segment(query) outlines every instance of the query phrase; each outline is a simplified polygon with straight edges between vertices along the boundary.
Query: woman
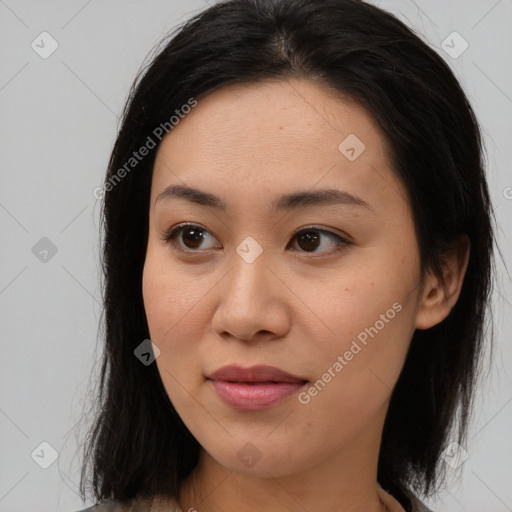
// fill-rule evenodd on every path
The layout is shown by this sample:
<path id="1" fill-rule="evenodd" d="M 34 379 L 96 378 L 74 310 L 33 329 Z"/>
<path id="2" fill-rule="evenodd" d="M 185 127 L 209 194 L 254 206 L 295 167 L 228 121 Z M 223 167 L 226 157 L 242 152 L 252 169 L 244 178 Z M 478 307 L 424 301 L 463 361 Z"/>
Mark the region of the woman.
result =
<path id="1" fill-rule="evenodd" d="M 359 0 L 235 0 L 218 3 L 185 23 L 134 82 L 100 196 L 104 195 L 105 349 L 96 422 L 87 443 L 82 474 L 83 497 L 88 483 L 100 504 L 88 510 L 180 511 L 255 510 L 427 511 L 420 498 L 434 492 L 443 476 L 443 458 L 456 414 L 460 413 L 458 442 L 463 445 L 482 345 L 491 279 L 493 236 L 490 201 L 483 167 L 479 127 L 464 92 L 443 60 L 395 17 Z"/>

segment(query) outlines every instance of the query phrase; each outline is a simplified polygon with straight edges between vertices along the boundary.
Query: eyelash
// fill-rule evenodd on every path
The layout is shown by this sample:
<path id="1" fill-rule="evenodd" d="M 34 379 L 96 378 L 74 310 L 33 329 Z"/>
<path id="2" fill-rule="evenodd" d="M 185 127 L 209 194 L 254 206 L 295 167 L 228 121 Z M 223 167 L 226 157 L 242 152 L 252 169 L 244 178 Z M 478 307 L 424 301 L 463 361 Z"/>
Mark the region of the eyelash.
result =
<path id="1" fill-rule="evenodd" d="M 325 234 L 337 241 L 337 246 L 334 250 L 320 252 L 320 253 L 304 251 L 297 251 L 312 255 L 314 257 L 319 257 L 314 254 L 323 254 L 332 255 L 347 247 L 346 246 L 351 245 L 351 242 L 345 238 L 333 232 L 321 228 L 317 226 L 308 226 L 295 233 L 294 238 L 309 232 L 315 232 Z M 182 232 L 187 228 L 198 228 L 200 231 L 209 233 L 208 230 L 199 225 L 191 223 L 183 223 L 175 226 L 170 229 L 163 239 L 168 245 L 176 246 L 177 244 L 174 240 L 178 234 Z M 202 250 L 186 249 L 177 249 L 186 253 L 198 253 Z"/>

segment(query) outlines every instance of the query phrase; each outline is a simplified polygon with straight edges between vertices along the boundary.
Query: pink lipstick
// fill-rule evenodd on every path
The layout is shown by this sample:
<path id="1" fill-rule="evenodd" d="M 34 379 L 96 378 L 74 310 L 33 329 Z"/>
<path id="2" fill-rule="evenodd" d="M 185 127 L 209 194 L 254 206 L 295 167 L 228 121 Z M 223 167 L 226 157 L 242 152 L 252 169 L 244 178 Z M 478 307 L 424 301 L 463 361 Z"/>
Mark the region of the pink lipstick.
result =
<path id="1" fill-rule="evenodd" d="M 218 395 L 225 403 L 238 410 L 252 411 L 266 409 L 278 404 L 296 392 L 309 381 L 296 376 L 275 367 L 260 365 L 245 368 L 235 365 L 229 365 L 221 368 L 212 373 L 208 378 Z"/>

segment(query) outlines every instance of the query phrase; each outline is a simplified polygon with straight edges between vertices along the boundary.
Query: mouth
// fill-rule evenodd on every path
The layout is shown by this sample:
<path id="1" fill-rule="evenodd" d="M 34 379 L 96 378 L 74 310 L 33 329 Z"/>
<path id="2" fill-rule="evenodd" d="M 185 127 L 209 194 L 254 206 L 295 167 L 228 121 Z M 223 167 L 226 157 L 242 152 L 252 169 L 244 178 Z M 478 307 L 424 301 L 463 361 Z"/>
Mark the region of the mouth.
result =
<path id="1" fill-rule="evenodd" d="M 221 367 L 207 378 L 221 400 L 228 405 L 238 410 L 253 411 L 270 408 L 284 401 L 309 382 L 305 379 L 294 375 L 275 367 L 259 365 L 248 368 L 232 365 Z"/>

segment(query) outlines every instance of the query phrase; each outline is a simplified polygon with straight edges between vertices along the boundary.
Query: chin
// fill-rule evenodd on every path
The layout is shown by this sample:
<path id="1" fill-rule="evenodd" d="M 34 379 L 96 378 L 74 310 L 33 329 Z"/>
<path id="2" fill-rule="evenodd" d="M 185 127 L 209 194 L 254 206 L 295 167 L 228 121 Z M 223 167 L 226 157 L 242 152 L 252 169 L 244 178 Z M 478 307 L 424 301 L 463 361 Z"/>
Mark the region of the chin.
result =
<path id="1" fill-rule="evenodd" d="M 319 461 L 312 461 L 310 456 L 303 449 L 297 450 L 301 443 L 290 444 L 290 439 L 277 445 L 262 436 L 261 440 L 255 439 L 251 441 L 235 441 L 230 438 L 231 444 L 227 446 L 217 447 L 213 450 L 208 451 L 210 457 L 229 471 L 245 476 L 255 478 L 284 477 L 315 466 L 316 464 L 321 462 L 319 453 L 315 453 Z M 227 456 L 230 452 L 234 456 Z"/>

